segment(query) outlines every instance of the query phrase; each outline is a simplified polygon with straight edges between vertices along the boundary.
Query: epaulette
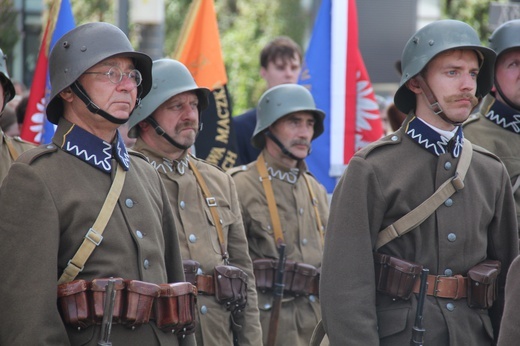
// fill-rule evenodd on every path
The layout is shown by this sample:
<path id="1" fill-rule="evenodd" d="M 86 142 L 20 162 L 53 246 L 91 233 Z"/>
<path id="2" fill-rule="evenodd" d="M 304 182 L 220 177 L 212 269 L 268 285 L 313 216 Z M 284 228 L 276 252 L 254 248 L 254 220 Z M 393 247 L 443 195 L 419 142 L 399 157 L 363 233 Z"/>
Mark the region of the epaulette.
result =
<path id="1" fill-rule="evenodd" d="M 390 145 L 398 144 L 402 142 L 402 136 L 404 133 L 399 131 L 399 132 L 392 133 L 376 141 L 371 143 L 365 147 L 359 150 L 355 155 L 365 158 L 372 152 L 382 147 Z"/>
<path id="2" fill-rule="evenodd" d="M 219 166 L 211 162 L 205 160 L 201 158 L 199 158 L 191 154 L 189 154 L 190 160 L 198 161 L 209 165 L 214 167 L 218 169 L 219 171 L 224 172 L 224 170 Z"/>
<path id="3" fill-rule="evenodd" d="M 490 157 L 500 162 L 502 162 L 500 158 L 496 155 L 493 153 L 482 147 L 472 143 L 473 150 L 480 153 Z M 465 140 L 467 140 L 466 138 Z"/>
<path id="4" fill-rule="evenodd" d="M 149 162 L 149 159 L 143 154 L 142 153 L 132 149 L 128 148 L 127 149 L 127 153 L 128 151 L 129 155 L 135 156 L 144 160 L 148 162 Z"/>
<path id="5" fill-rule="evenodd" d="M 12 139 L 13 140 L 20 143 L 27 144 L 35 146 L 35 144 L 31 142 L 24 140 L 20 137 L 18 136 L 15 136 L 11 137 Z"/>
<path id="6" fill-rule="evenodd" d="M 227 170 L 226 173 L 230 174 L 232 176 L 240 172 L 244 172 L 248 170 L 248 166 L 246 165 L 240 165 Z"/>
<path id="7" fill-rule="evenodd" d="M 481 116 L 480 112 L 476 112 L 476 113 L 469 114 L 471 115 L 464 121 L 462 125 L 463 127 L 469 124 L 477 121 L 481 119 L 482 115 Z"/>
<path id="8" fill-rule="evenodd" d="M 23 163 L 30 164 L 40 157 L 56 152 L 59 148 L 54 144 L 45 144 L 47 145 L 42 145 L 29 150 L 24 152 L 18 157 L 17 162 L 21 162 Z"/>

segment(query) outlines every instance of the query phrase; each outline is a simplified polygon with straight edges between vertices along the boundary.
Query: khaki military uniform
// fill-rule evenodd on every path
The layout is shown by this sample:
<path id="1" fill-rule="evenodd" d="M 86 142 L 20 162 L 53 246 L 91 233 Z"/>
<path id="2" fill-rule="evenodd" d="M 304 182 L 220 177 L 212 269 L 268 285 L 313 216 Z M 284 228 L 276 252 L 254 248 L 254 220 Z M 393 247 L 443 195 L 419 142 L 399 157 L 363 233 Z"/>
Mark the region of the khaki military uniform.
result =
<path id="1" fill-rule="evenodd" d="M 19 155 L 23 152 L 32 148 L 36 147 L 34 144 L 24 141 L 19 137 L 12 138 L 7 136 L 0 130 L 0 185 L 6 175 L 9 169 Z"/>
<path id="2" fill-rule="evenodd" d="M 320 217 L 325 228 L 327 224 L 328 212 L 327 198 L 325 188 L 310 175 L 304 162 L 300 162 L 299 169 L 289 170 L 281 166 L 264 150 L 261 155 L 264 155 L 271 181 L 282 227 L 283 235 L 286 246 L 285 254 L 287 259 L 312 265 L 320 269 L 323 250 L 322 237 L 317 227 L 315 210 L 312 205 L 308 188 L 302 174 L 307 174 L 311 183 L 312 188 L 317 198 Z M 249 243 L 249 250 L 252 260 L 263 258 L 278 259 L 278 252 L 273 232 L 272 224 L 268 209 L 267 200 L 256 165 L 256 160 L 246 166 L 238 167 L 228 171 L 233 177 L 236 183 L 247 236 Z M 308 345 L 314 328 L 321 317 L 318 297 L 311 295 L 296 297 L 285 297 L 281 308 L 276 345 Z M 267 339 L 273 297 L 271 292 L 258 292 L 258 304 L 260 311 L 264 345 Z"/>
<path id="3" fill-rule="evenodd" d="M 517 120 L 515 119 L 509 122 L 505 119 L 499 120 L 496 118 L 500 115 L 517 115 L 519 112 L 498 101 L 489 93 L 482 102 L 478 112 L 471 115 L 464 125 L 464 134 L 471 142 L 480 146 L 490 151 L 499 157 L 504 164 L 510 176 L 512 185 L 515 186 L 520 183 L 520 128 Z M 517 214 L 517 218 L 520 226 L 520 188 L 517 187 L 514 192 Z M 499 126 L 496 122 L 503 124 L 503 126 Z M 494 119 L 491 122 L 489 118 Z"/>
<path id="4" fill-rule="evenodd" d="M 64 142 L 73 125 L 61 118 L 52 144 L 40 147 L 24 154 L 13 165 L 0 191 L 0 240 L 3 245 L 0 254 L 2 284 L 0 288 L 0 345 L 96 345 L 100 337 L 100 326 L 91 326 L 81 330 L 64 325 L 57 309 L 57 282 L 59 276 L 82 242 L 85 235 L 99 214 L 112 182 L 113 176 L 93 166 L 80 158 L 101 159 L 103 164 L 115 163 L 109 152 L 105 160 L 90 154 L 79 145 L 69 148 L 70 142 Z M 76 279 L 91 280 L 95 278 L 119 277 L 159 284 L 185 281 L 175 225 L 165 188 L 158 175 L 144 157 L 132 154 L 124 158 L 129 167 L 121 194 L 104 232 L 101 244 L 95 249 Z M 118 324 L 112 326 L 111 342 L 115 345 L 178 345 L 177 335 L 160 331 L 152 321 L 133 330 Z M 182 344 L 194 343 L 194 337 L 188 337 Z M 99 140 L 106 147 L 111 145 Z M 66 148 L 76 153 L 66 152 Z"/>
<path id="5" fill-rule="evenodd" d="M 163 158 L 139 138 L 133 148 L 147 156 L 151 163 L 160 174 L 166 188 L 175 216 L 181 247 L 182 259 L 191 259 L 199 262 L 203 273 L 212 276 L 214 266 L 223 264 L 215 222 L 195 177 L 188 165 L 188 160 L 195 164 L 207 185 L 212 196 L 216 198 L 230 264 L 244 270 L 248 276 L 248 304 L 244 312 L 236 317 L 234 322 L 242 327 L 237 334 L 239 345 L 261 345 L 261 332 L 252 264 L 247 249 L 247 241 L 244 230 L 234 182 L 230 177 L 215 166 L 187 154 L 173 162 Z M 200 294 L 198 298 L 198 326 L 196 331 L 197 345 L 213 345 L 218 346 L 233 345 L 233 338 L 231 314 L 224 305 L 218 303 L 214 297 Z"/>
<path id="6" fill-rule="evenodd" d="M 441 184 L 453 176 L 460 157 L 454 158 L 449 151 L 438 156 L 428 152 L 405 133 L 410 121 L 410 116 L 398 131 L 357 152 L 350 162 L 333 195 L 324 255 L 320 290 L 324 325 L 332 345 L 409 345 L 418 301 L 415 294 L 408 300 L 395 299 L 376 292 L 373 253 L 378 233 L 430 197 Z M 501 260 L 502 270 L 498 278 L 498 299 L 490 310 L 469 309 L 466 298 L 457 300 L 427 296 L 424 306 L 424 345 L 493 345 L 494 327 L 496 332 L 500 321 L 503 305 L 505 277 L 510 264 L 518 253 L 518 240 L 515 207 L 507 172 L 497 157 L 474 145 L 472 160 L 464 181 L 464 188 L 453 195 L 418 227 L 380 248 L 379 252 L 424 265 L 431 275 L 467 275 L 468 270 L 487 258 Z"/>
<path id="7" fill-rule="evenodd" d="M 520 314 L 518 314 L 518 307 L 520 304 L 520 275 L 517 274 L 520 272 L 520 257 L 517 257 L 512 263 L 509 270 L 510 275 L 507 276 L 505 291 L 505 304 L 503 316 L 499 334 L 498 346 L 514 346 L 518 344 L 520 339 Z"/>

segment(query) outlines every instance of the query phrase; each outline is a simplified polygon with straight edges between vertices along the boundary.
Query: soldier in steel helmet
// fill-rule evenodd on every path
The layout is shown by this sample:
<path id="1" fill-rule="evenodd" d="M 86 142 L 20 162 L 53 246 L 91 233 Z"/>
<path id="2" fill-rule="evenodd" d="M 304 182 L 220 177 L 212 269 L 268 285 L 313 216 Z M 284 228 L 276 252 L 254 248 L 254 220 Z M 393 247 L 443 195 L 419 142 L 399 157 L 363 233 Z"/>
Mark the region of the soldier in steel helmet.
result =
<path id="1" fill-rule="evenodd" d="M 0 130 L 0 185 L 6 175 L 9 169 L 12 164 L 22 152 L 35 147 L 33 144 L 22 140 L 18 137 L 13 137 L 7 136 L 4 132 Z M 7 71 L 7 67 L 6 65 L 7 59 L 2 50 L 0 48 L 0 118 L 4 111 L 6 104 L 15 97 L 15 89 Z"/>
<path id="2" fill-rule="evenodd" d="M 133 148 L 146 156 L 163 180 L 175 215 L 187 280 L 192 282 L 198 287 L 198 321 L 196 331 L 197 345 L 232 346 L 234 337 L 239 345 L 261 345 L 261 335 L 253 271 L 234 183 L 231 177 L 215 166 L 190 154 L 189 150 L 202 128 L 203 110 L 207 107 L 209 90 L 197 86 L 188 69 L 180 62 L 170 59 L 160 59 L 153 62 L 153 88 L 144 99 L 129 122 L 129 136 L 138 138 Z M 246 301 L 228 304 L 222 300 L 214 285 L 215 277 L 223 267 L 235 273 L 240 286 L 244 285 Z M 234 292 L 226 292 L 232 297 Z"/>
<path id="3" fill-rule="evenodd" d="M 0 345 L 109 345 L 165 345 L 194 344 L 194 337 L 188 334 L 193 325 L 174 325 L 165 320 L 164 305 L 173 299 L 176 288 L 183 287 L 186 294 L 178 294 L 194 304 L 179 304 L 188 311 L 194 307 L 195 290 L 185 282 L 174 218 L 165 189 L 158 174 L 142 155 L 127 152 L 117 127 L 128 120 L 137 104 L 150 90 L 152 83 L 150 57 L 133 49 L 128 39 L 120 29 L 108 23 L 96 22 L 78 26 L 58 40 L 49 57 L 51 89 L 50 101 L 46 110 L 48 119 L 58 126 L 51 144 L 25 152 L 11 168 L 0 191 L 0 239 L 4 245 L 0 255 L 2 262 L 0 296 L 2 311 L 0 318 Z M 114 280 L 115 300 L 111 310 L 108 292 L 110 279 Z"/>
<path id="4" fill-rule="evenodd" d="M 518 239 L 515 206 L 507 172 L 497 157 L 465 139 L 461 126 L 481 98 L 491 90 L 495 52 L 482 46 L 476 32 L 466 23 L 453 20 L 441 20 L 429 24 L 417 31 L 405 45 L 402 58 L 403 75 L 394 99 L 396 107 L 408 115 L 400 129 L 358 152 L 351 160 L 333 194 L 324 254 L 320 287 L 324 327 L 332 345 L 406 345 L 412 343 L 412 329 L 415 344 L 436 345 L 493 345 L 496 341 L 503 308 L 505 277 L 511 262 L 518 255 Z M 422 311 L 416 319 L 421 288 L 419 277 L 423 269 L 429 270 Z"/>
<path id="5" fill-rule="evenodd" d="M 328 203 L 325 189 L 308 171 L 304 160 L 310 154 L 312 141 L 323 133 L 324 112 L 316 108 L 312 95 L 306 88 L 295 84 L 282 84 L 267 90 L 260 98 L 257 110 L 257 122 L 251 141 L 261 152 L 257 159 L 249 164 L 229 170 L 236 183 L 251 256 L 255 273 L 264 345 L 272 335 L 272 326 L 277 325 L 276 345 L 308 345 L 314 328 L 320 317 L 318 284 L 318 278 L 323 250 L 323 238 L 328 216 Z M 273 310 L 273 269 L 278 264 L 280 244 L 285 244 L 286 263 L 283 299 L 278 321 L 271 325 L 271 314 Z"/>
<path id="6" fill-rule="evenodd" d="M 520 122 L 519 118 L 520 106 L 520 20 L 516 19 L 504 23 L 495 30 L 489 39 L 489 47 L 496 52 L 497 58 L 494 67 L 495 71 L 494 85 L 490 93 L 485 96 L 477 112 L 474 112 L 464 124 L 464 132 L 467 139 L 478 145 L 496 154 L 503 162 L 507 169 L 510 176 L 517 209 L 517 219 L 520 223 Z"/>

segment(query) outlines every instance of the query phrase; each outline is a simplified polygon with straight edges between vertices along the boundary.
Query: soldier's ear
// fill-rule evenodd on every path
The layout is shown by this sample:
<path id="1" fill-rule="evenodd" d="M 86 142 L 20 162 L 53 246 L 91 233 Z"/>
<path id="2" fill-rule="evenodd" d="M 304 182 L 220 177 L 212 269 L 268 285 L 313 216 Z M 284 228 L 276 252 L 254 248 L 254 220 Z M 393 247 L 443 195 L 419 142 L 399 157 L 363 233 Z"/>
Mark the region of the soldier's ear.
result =
<path id="1" fill-rule="evenodd" d="M 64 100 L 68 102 L 70 102 L 71 101 L 73 97 L 73 93 L 70 87 L 67 87 L 67 88 L 60 92 L 60 97 Z"/>
<path id="2" fill-rule="evenodd" d="M 416 78 L 412 78 L 406 82 L 406 85 L 409 90 L 416 94 L 418 94 L 422 93 L 422 90 L 420 86 L 418 80 L 417 82 Z"/>

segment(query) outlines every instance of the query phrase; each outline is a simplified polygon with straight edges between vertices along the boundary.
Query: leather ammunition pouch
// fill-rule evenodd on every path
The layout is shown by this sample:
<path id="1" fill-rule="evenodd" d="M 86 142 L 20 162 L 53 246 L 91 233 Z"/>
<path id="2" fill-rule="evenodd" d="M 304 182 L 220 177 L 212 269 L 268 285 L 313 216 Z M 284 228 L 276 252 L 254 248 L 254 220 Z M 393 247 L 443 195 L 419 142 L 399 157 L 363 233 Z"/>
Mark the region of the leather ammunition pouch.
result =
<path id="1" fill-rule="evenodd" d="M 501 269 L 501 265 L 500 261 L 494 260 L 486 260 L 473 267 L 468 271 L 468 305 L 473 308 L 484 309 L 489 309 L 492 305 L 497 296 L 498 290 L 497 279 Z"/>
<path id="2" fill-rule="evenodd" d="M 234 313 L 242 311 L 245 307 L 247 303 L 247 282 L 248 276 L 244 271 L 236 267 L 228 265 L 219 265 L 214 267 L 214 277 L 215 297 L 218 302 L 226 305 L 228 310 Z"/>
<path id="3" fill-rule="evenodd" d="M 320 273 L 317 268 L 309 264 L 287 260 L 286 259 L 284 271 L 284 293 L 295 296 L 306 295 L 319 295 L 319 277 Z M 262 258 L 253 261 L 253 266 L 255 277 L 256 288 L 262 292 L 273 290 L 275 274 L 279 262 L 273 259 Z"/>
<path id="4" fill-rule="evenodd" d="M 190 283 L 186 282 L 178 282 L 180 283 L 161 284 L 159 297 L 155 301 L 155 309 L 156 323 L 159 328 L 164 331 L 184 335 L 191 334 L 195 329 L 196 317 L 195 310 L 197 291 L 196 287 Z"/>
<path id="5" fill-rule="evenodd" d="M 414 285 L 423 267 L 422 265 L 407 261 L 391 256 L 375 252 L 374 253 L 375 277 L 376 287 L 377 291 L 381 292 L 394 298 L 398 298 L 408 300 L 413 292 Z"/>
<path id="6" fill-rule="evenodd" d="M 196 277 L 200 267 L 200 263 L 196 261 L 188 259 L 184 259 L 186 260 L 183 260 L 183 265 L 186 282 L 193 283 L 191 284 L 196 284 Z"/>
<path id="7" fill-rule="evenodd" d="M 164 331 L 176 333 L 180 335 L 186 335 L 194 332 L 196 288 L 190 283 L 186 282 L 160 285 L 134 280 L 124 280 L 116 277 L 114 288 L 116 292 L 112 320 L 115 324 L 120 323 L 133 329 L 154 319 L 159 327 Z M 105 303 L 108 278 L 101 278 L 88 282 L 84 280 L 76 280 L 69 283 L 58 285 L 57 291 L 58 299 L 58 309 L 65 324 L 77 328 L 83 329 L 94 324 L 100 325 L 102 321 Z"/>

